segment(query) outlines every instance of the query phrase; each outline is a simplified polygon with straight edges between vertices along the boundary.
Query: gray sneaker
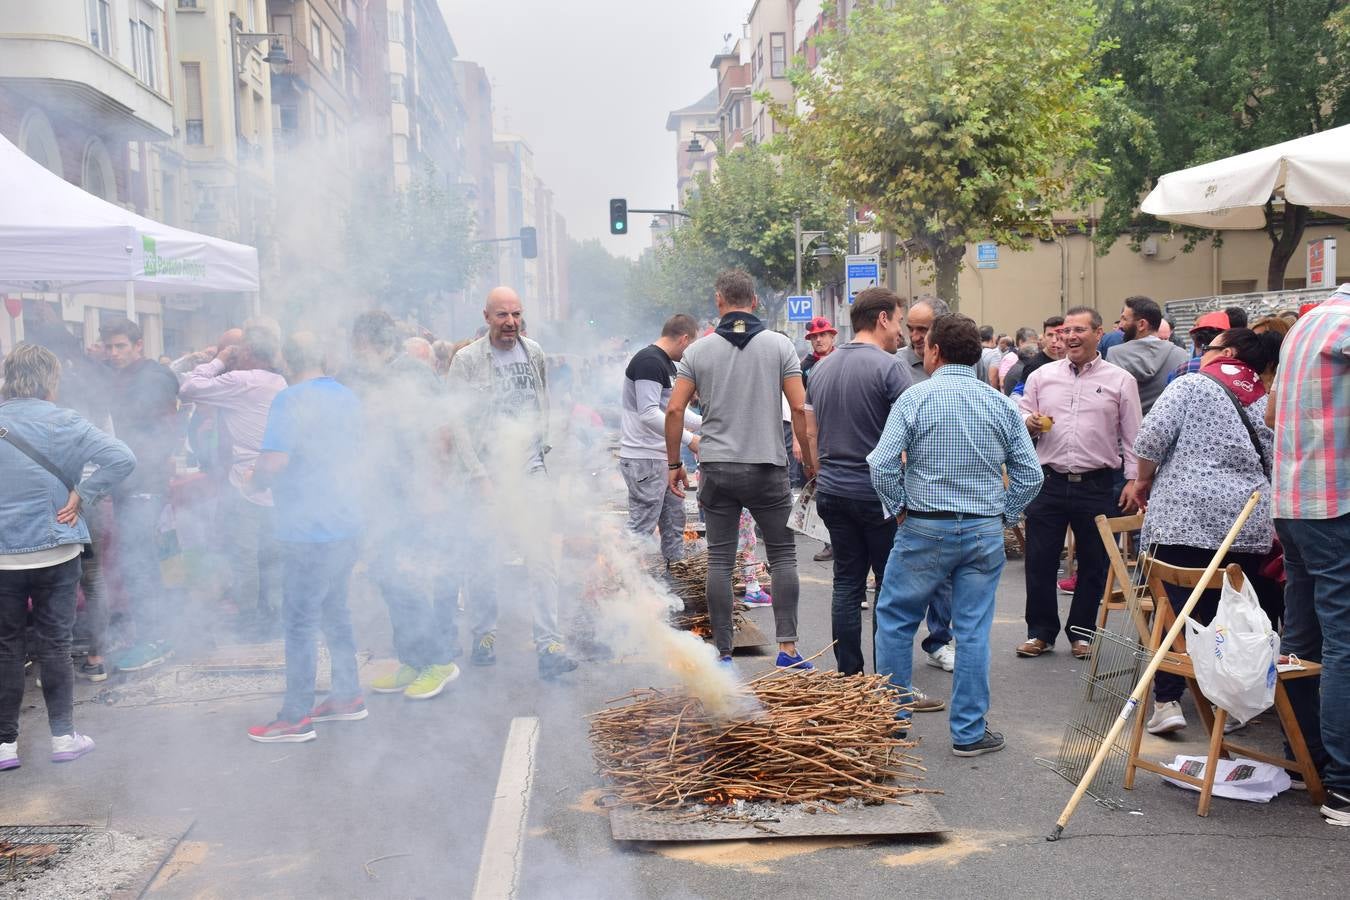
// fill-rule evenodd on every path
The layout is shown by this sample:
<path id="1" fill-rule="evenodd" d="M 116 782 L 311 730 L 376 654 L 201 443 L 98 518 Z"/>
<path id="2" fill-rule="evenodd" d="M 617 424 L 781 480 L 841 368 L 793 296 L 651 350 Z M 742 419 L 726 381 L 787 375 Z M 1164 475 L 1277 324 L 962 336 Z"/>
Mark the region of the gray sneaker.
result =
<path id="1" fill-rule="evenodd" d="M 990 731 L 987 727 L 984 736 L 976 742 L 965 744 L 953 744 L 952 749 L 953 754 L 962 757 L 972 757 L 1004 750 L 1006 743 L 1003 734 Z"/>

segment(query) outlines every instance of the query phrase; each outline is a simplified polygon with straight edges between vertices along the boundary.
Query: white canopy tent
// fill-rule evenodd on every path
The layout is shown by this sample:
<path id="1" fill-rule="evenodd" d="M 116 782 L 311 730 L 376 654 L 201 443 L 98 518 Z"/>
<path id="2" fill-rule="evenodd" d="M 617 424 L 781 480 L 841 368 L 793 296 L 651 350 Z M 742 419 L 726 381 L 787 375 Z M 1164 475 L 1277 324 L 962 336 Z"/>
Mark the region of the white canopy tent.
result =
<path id="1" fill-rule="evenodd" d="M 1272 198 L 1340 216 L 1350 217 L 1350 129 L 1348 125 L 1164 175 L 1140 206 L 1143 212 L 1166 221 L 1208 229 L 1259 229 L 1266 225 L 1263 208 Z"/>
<path id="2" fill-rule="evenodd" d="M 218 292 L 255 293 L 259 290 L 259 269 L 256 248 L 168 226 L 138 215 L 88 193 L 41 166 L 0 135 L 0 291 L 126 293 L 128 318 L 135 318 L 135 298 L 138 288 L 153 295 Z"/>

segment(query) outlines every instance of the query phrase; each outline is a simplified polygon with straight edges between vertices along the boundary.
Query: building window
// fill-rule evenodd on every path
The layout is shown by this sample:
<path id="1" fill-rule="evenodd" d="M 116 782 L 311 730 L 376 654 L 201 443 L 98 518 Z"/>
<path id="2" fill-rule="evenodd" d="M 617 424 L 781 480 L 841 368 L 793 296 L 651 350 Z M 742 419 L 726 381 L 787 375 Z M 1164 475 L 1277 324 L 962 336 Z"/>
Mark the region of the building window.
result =
<path id="1" fill-rule="evenodd" d="M 293 18 L 289 15 L 276 15 L 271 17 L 271 30 L 277 33 L 289 36 L 293 35 Z"/>
<path id="2" fill-rule="evenodd" d="M 299 126 L 299 111 L 297 106 L 293 105 L 283 105 L 278 107 L 279 111 L 279 126 L 283 132 L 294 132 L 298 130 Z"/>
<path id="3" fill-rule="evenodd" d="M 404 43 L 404 22 L 402 10 L 391 10 L 389 13 L 389 41 L 397 43 Z"/>
<path id="4" fill-rule="evenodd" d="M 188 145 L 204 145 L 203 99 L 200 63 L 182 63 L 184 83 L 185 121 L 185 140 Z"/>
<path id="5" fill-rule="evenodd" d="M 406 103 L 406 80 L 404 75 L 391 75 L 390 84 L 391 101 L 397 103 Z"/>
<path id="6" fill-rule="evenodd" d="M 771 33 L 770 38 L 770 77 L 775 78 L 782 78 L 786 76 L 787 63 L 786 50 L 786 35 L 782 33 Z"/>
<path id="7" fill-rule="evenodd" d="M 327 139 L 328 133 L 328 117 L 321 103 L 316 101 L 314 110 L 315 132 L 316 137 Z"/>
<path id="8" fill-rule="evenodd" d="M 87 0 L 87 8 L 90 39 L 91 45 L 105 54 L 111 55 L 112 51 L 111 34 L 111 23 L 112 17 L 110 0 Z"/>
<path id="9" fill-rule="evenodd" d="M 177 8 L 182 9 L 199 9 L 203 8 L 205 4 L 205 0 L 177 0 Z"/>
<path id="10" fill-rule="evenodd" d="M 331 70 L 333 74 L 341 84 L 343 69 L 343 49 L 334 43 L 331 48 L 330 55 Z"/>
<path id="11" fill-rule="evenodd" d="M 158 89 L 157 74 L 157 49 L 156 32 L 151 22 L 143 19 L 129 19 L 130 44 L 132 52 L 133 69 L 140 80 L 152 89 Z"/>
<path id="12" fill-rule="evenodd" d="M 318 22 L 311 22 L 310 51 L 314 60 L 318 65 L 322 66 L 323 62 L 323 28 Z"/>
<path id="13" fill-rule="evenodd" d="M 763 41 L 761 37 L 757 43 L 755 52 L 753 56 L 753 76 L 757 81 L 762 77 L 764 56 L 763 47 Z"/>

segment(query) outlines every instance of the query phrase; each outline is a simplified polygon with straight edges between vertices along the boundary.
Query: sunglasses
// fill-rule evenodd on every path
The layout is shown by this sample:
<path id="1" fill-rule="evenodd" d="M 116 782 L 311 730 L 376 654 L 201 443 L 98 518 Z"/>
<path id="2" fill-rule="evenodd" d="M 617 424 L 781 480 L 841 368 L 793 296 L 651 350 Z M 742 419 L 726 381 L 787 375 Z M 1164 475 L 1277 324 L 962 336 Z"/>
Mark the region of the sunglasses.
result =
<path id="1" fill-rule="evenodd" d="M 1207 352 L 1221 350 L 1226 348 L 1226 345 L 1208 344 L 1200 348 L 1202 352 Z"/>

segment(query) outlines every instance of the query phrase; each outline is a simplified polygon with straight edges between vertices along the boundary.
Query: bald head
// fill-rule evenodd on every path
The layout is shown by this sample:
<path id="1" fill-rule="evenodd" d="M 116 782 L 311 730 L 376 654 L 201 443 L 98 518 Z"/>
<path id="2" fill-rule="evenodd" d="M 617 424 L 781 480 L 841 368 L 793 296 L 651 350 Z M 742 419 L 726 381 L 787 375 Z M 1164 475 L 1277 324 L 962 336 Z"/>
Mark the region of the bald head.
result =
<path id="1" fill-rule="evenodd" d="M 511 287 L 499 286 L 489 291 L 484 310 L 484 317 L 488 327 L 488 336 L 492 345 L 502 350 L 508 350 L 515 347 L 523 330 L 523 308 L 518 294 Z"/>
<path id="2" fill-rule="evenodd" d="M 410 337 L 403 342 L 403 349 L 408 356 L 430 365 L 432 361 L 433 352 L 431 343 L 422 337 Z"/>

